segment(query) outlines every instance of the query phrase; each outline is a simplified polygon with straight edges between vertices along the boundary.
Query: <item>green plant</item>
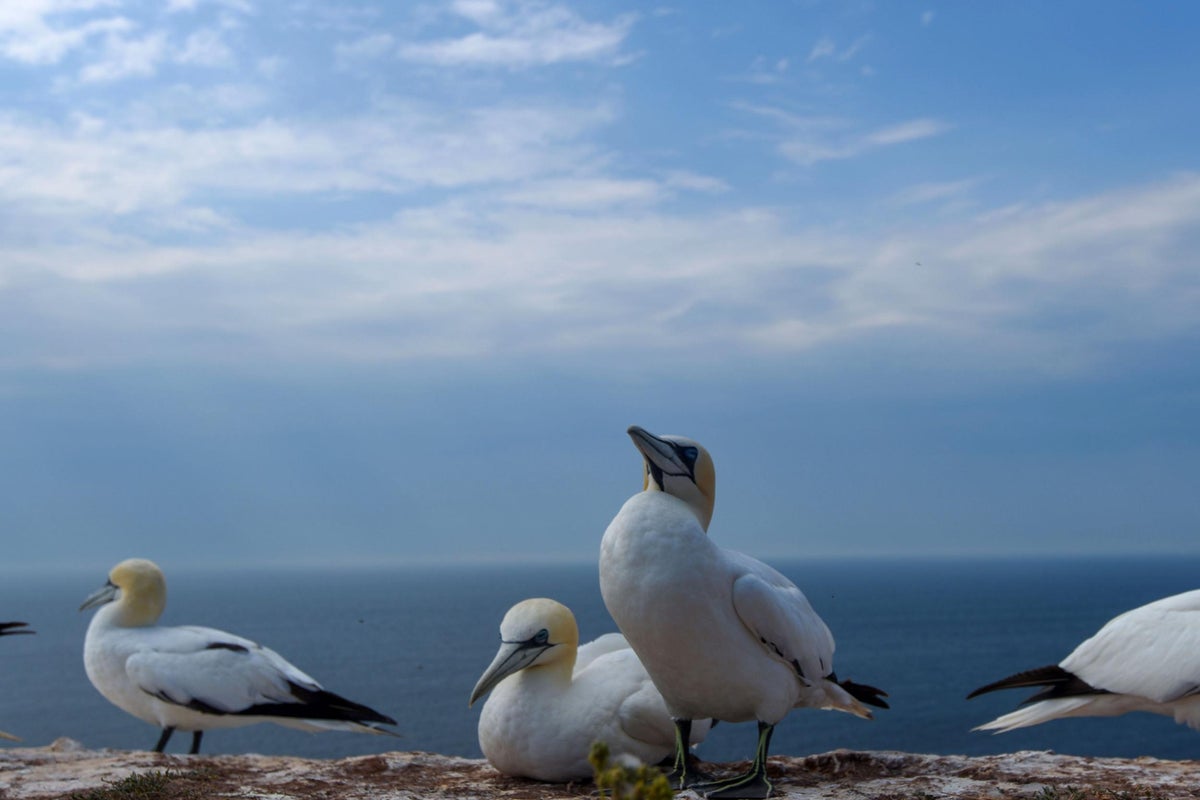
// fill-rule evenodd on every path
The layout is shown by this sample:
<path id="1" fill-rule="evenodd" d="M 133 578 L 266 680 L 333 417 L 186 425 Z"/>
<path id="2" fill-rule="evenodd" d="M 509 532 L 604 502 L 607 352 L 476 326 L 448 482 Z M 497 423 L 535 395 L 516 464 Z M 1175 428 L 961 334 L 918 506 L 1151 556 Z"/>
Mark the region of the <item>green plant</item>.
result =
<path id="1" fill-rule="evenodd" d="M 131 774 L 119 780 L 108 781 L 105 787 L 72 793 L 67 800 L 200 800 L 208 795 L 197 784 L 210 779 L 211 775 L 206 771 L 173 772 L 168 770 Z"/>
<path id="2" fill-rule="evenodd" d="M 611 800 L 671 800 L 673 792 L 665 775 L 655 767 L 643 765 L 633 767 L 612 761 L 609 747 L 603 742 L 597 742 L 592 745 L 588 759 L 593 769 L 594 782 L 602 797 L 607 793 Z"/>

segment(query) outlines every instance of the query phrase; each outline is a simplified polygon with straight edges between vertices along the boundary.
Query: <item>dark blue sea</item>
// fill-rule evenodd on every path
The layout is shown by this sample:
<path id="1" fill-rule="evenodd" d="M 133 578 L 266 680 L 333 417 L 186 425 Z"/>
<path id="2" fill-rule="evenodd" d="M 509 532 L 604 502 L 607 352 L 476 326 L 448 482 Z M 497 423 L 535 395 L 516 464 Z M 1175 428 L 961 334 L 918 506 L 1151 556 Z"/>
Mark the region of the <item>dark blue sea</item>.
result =
<path id="1" fill-rule="evenodd" d="M 774 563 L 801 586 L 837 637 L 837 675 L 887 689 L 892 707 L 870 722 L 832 712 L 796 710 L 777 728 L 773 753 L 799 755 L 839 748 L 887 749 L 944 754 L 982 754 L 1045 748 L 1080 755 L 1192 758 L 1200 754 L 1200 736 L 1166 717 L 1138 714 L 1112 719 L 1062 720 L 999 736 L 969 730 L 1014 707 L 1024 695 L 1012 691 L 964 701 L 969 690 L 1019 670 L 1057 662 L 1114 615 L 1157 598 L 1200 587 L 1200 556 L 1087 559 L 843 560 Z M 467 709 L 467 696 L 498 645 L 498 623 L 509 606 L 525 597 L 548 596 L 566 603 L 576 614 L 584 641 L 614 629 L 599 595 L 595 565 L 433 567 L 342 571 L 305 569 L 195 571 L 165 563 L 170 594 L 163 624 L 202 624 L 235 632 L 271 646 L 330 689 L 396 717 L 401 739 L 338 733 L 312 734 L 269 725 L 209 732 L 204 752 L 283 754 L 330 758 L 400 749 L 480 757 L 475 730 L 480 708 Z M 0 729 L 22 736 L 25 746 L 41 746 L 65 735 L 94 748 L 149 749 L 159 732 L 110 705 L 89 685 L 82 664 L 82 644 L 90 614 L 74 610 L 107 576 L 102 572 L 28 573 L 0 575 L 0 620 L 25 620 L 38 635 L 0 638 Z M 718 726 L 699 752 L 708 761 L 734 760 L 750 756 L 755 732 L 753 723 Z M 185 751 L 189 737 L 180 734 L 169 749 Z"/>

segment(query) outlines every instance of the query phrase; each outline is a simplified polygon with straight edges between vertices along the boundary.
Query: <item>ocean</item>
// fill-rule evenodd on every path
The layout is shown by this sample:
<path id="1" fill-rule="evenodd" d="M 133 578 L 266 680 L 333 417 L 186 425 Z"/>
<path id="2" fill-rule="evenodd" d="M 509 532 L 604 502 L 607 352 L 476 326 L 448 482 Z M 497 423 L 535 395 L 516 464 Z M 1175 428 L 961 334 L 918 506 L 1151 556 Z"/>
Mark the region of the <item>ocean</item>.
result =
<path id="1" fill-rule="evenodd" d="M 975 559 L 774 561 L 774 565 L 798 583 L 835 634 L 837 674 L 886 689 L 892 707 L 868 722 L 839 713 L 795 710 L 776 730 L 771 752 L 795 756 L 842 748 L 972 755 L 1040 748 L 1078 755 L 1194 758 L 1200 750 L 1200 737 L 1166 717 L 1138 714 L 1110 719 L 1061 720 L 1000 736 L 969 729 L 1015 707 L 1025 694 L 1013 690 L 964 701 L 969 690 L 1020 670 L 1057 662 L 1111 617 L 1149 601 L 1200 586 L 1200 556 L 1123 558 Z M 163 624 L 198 624 L 221 628 L 263 642 L 334 691 L 397 718 L 399 739 L 334 732 L 314 734 L 267 725 L 209 732 L 203 752 L 280 754 L 332 758 L 401 749 L 480 757 L 475 731 L 480 705 L 468 710 L 467 695 L 497 649 L 499 619 L 514 602 L 533 596 L 554 597 L 575 611 L 583 641 L 615 629 L 600 599 L 595 565 L 426 567 L 345 570 L 285 569 L 198 570 L 166 564 L 169 597 Z M 6 574 L 0 581 L 0 620 L 27 620 L 38 635 L 0 638 L 0 729 L 23 737 L 23 746 L 43 746 L 64 735 L 93 748 L 150 749 L 159 731 L 110 705 L 89 684 L 82 665 L 82 643 L 91 612 L 76 613 L 78 606 L 107 576 L 83 572 L 49 573 Z M 698 754 L 710 761 L 738 760 L 752 755 L 754 724 L 718 725 Z M 190 737 L 178 734 L 169 750 L 186 751 Z"/>

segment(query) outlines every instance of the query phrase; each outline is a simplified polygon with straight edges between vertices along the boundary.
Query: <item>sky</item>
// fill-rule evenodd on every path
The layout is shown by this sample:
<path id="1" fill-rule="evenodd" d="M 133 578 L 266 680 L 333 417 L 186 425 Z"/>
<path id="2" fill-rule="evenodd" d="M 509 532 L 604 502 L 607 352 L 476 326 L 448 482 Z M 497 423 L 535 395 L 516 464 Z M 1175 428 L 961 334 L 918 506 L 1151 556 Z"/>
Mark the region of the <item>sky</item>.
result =
<path id="1" fill-rule="evenodd" d="M 396 3 L 317 0 L 26 0 L 0 4 L 0 515 L 7 566 L 107 566 L 136 555 L 172 564 L 361 564 L 594 560 L 606 524 L 641 483 L 641 461 L 624 432 L 630 424 L 698 439 L 713 453 L 719 479 L 712 536 L 724 545 L 767 558 L 1200 553 L 1200 104 L 1196 100 L 1200 7 L 1188 2 L 704 2 L 669 4 L 495 0 Z"/>

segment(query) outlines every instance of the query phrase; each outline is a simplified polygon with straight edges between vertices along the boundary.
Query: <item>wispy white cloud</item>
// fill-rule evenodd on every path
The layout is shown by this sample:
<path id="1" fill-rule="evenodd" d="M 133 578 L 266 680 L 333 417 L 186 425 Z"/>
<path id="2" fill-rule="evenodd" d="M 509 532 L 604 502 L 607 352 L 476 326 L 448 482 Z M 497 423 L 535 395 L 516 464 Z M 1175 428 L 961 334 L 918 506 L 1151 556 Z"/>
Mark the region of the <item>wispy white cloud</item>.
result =
<path id="1" fill-rule="evenodd" d="M 83 47 L 96 37 L 117 35 L 130 31 L 134 24 L 125 17 L 107 11 L 119 5 L 113 0 L 23 0 L 18 2 L 0 4 L 0 53 L 3 57 L 23 63 L 41 65 L 58 63 L 69 53 Z M 98 10 L 100 15 L 87 15 Z"/>
<path id="2" fill-rule="evenodd" d="M 638 179 L 586 176 L 523 182 L 518 188 L 503 191 L 500 197 L 503 202 L 518 205 L 535 207 L 543 212 L 557 210 L 569 211 L 576 210 L 603 211 L 623 207 L 645 207 L 664 201 L 674 193 L 693 193 L 716 194 L 729 190 L 724 181 L 713 177 L 685 171 L 670 171 L 655 179 Z"/>
<path id="3" fill-rule="evenodd" d="M 78 115 L 68 126 L 0 118 L 0 151 L 6 153 L 0 199 L 16 204 L 69 204 L 84 213 L 131 214 L 156 209 L 164 212 L 194 202 L 208 192 L 290 195 L 350 192 L 403 193 L 426 187 L 464 188 L 509 182 L 538 181 L 552 175 L 585 169 L 595 156 L 581 135 L 612 120 L 610 107 L 497 105 L 454 113 L 414 104 L 398 104 L 367 116 L 318 124 L 267 119 L 220 127 L 148 126 Z M 204 90 L 213 99 L 256 101 L 255 88 L 217 87 Z"/>
<path id="4" fill-rule="evenodd" d="M 837 60 L 844 62 L 854 59 L 866 46 L 870 42 L 871 38 L 870 34 L 865 34 L 855 39 L 844 49 L 836 55 Z"/>
<path id="5" fill-rule="evenodd" d="M 607 23 L 586 21 L 569 7 L 534 2 L 487 0 L 461 0 L 450 5 L 453 13 L 480 29 L 462 36 L 432 41 L 411 41 L 400 44 L 399 55 L 407 60 L 444 66 L 495 66 L 523 68 L 575 61 L 622 60 L 629 57 L 622 54 L 621 49 L 636 19 L 633 15 L 622 15 Z"/>
<path id="6" fill-rule="evenodd" d="M 538 182 L 523 182 L 522 187 L 504 192 L 502 196 L 505 202 L 533 206 L 543 209 L 586 209 L 593 210 L 632 204 L 647 204 L 661 199 L 664 187 L 656 182 L 647 180 L 623 180 L 594 178 L 556 179 Z"/>
<path id="7" fill-rule="evenodd" d="M 854 235 L 799 228 L 786 207 L 756 208 L 734 169 L 691 153 L 622 155 L 606 149 L 604 133 L 622 113 L 605 99 L 518 101 L 500 96 L 457 106 L 379 92 L 345 114 L 320 116 L 271 105 L 269 76 L 285 79 L 299 55 L 241 55 L 259 68 L 232 82 L 160 85 L 137 106 L 76 113 L 66 123 L 19 112 L 0 116 L 0 321 L 8 364 L 95 363 L 109 360 L 238 358 L 351 359 L 545 357 L 595 352 L 700 353 L 715 360 L 816 351 L 895 332 L 971 341 L 1033 369 L 1044 363 L 1083 365 L 1104 358 L 1111 337 L 1170 337 L 1200 325 L 1190 254 L 1200 239 L 1200 177 L 1193 175 L 1093 197 L 992 209 L 967 220 L 961 212 L 906 232 L 856 227 Z M 400 26 L 364 32 L 361 18 L 349 19 L 321 52 L 348 61 L 403 55 L 429 63 L 522 66 L 622 58 L 634 20 L 588 21 L 563 5 L 463 0 L 450 6 L 463 35 L 420 44 Z M 177 2 L 171 30 L 121 21 L 115 5 L 70 5 L 88 14 L 44 13 L 28 17 L 65 40 L 28 51 L 28 58 L 73 59 L 65 67 L 96 83 L 152 73 L 166 63 L 226 67 L 237 56 L 226 35 L 195 3 Z M 950 123 L 929 116 L 864 124 L 860 118 L 795 114 L 770 106 L 741 106 L 756 122 L 747 137 L 802 166 L 854 158 L 945 135 Z M 885 209 L 968 200 L 976 181 L 921 182 L 884 199 Z M 857 61 L 868 40 L 814 45 L 809 59 Z M 762 59 L 762 73 L 803 72 L 784 58 Z M 0 31 L 33 29 L 10 12 Z M 371 209 L 362 216 L 339 212 L 351 206 Z M 1086 325 L 1071 314 L 1085 302 Z"/>
<path id="8" fill-rule="evenodd" d="M 719 193 L 727 191 L 730 187 L 728 183 L 722 179 L 689 171 L 676 170 L 665 173 L 664 182 L 667 187 L 688 191 L 708 193 Z"/>
<path id="9" fill-rule="evenodd" d="M 0 57 L 36 66 L 54 66 L 71 56 L 82 63 L 76 76 L 80 83 L 91 84 L 154 76 L 161 64 L 169 60 L 182 64 L 207 67 L 225 67 L 234 64 L 233 51 L 223 38 L 221 30 L 238 26 L 236 14 L 252 13 L 252 6 L 241 0 L 208 0 L 224 10 L 217 27 L 203 28 L 178 34 L 165 28 L 154 27 L 152 19 L 139 22 L 117 13 L 124 9 L 118 0 L 25 0 L 0 6 Z M 200 3 L 193 0 L 174 0 L 167 8 L 168 13 L 194 10 Z M 60 74 L 55 77 L 60 86 L 70 83 Z"/>
<path id="10" fill-rule="evenodd" d="M 454 0 L 449 4 L 454 13 L 481 26 L 499 23 L 504 17 L 504 11 L 502 3 L 497 0 Z"/>
<path id="11" fill-rule="evenodd" d="M 234 53 L 223 37 L 221 31 L 211 28 L 196 31 L 188 35 L 181 50 L 172 57 L 179 63 L 208 67 L 228 67 L 235 63 Z"/>
<path id="12" fill-rule="evenodd" d="M 168 13 L 193 12 L 204 5 L 212 5 L 226 10 L 243 14 L 250 14 L 254 12 L 254 7 L 250 0 L 168 0 L 167 7 Z"/>
<path id="13" fill-rule="evenodd" d="M 864 146 L 884 146 L 914 141 L 939 135 L 949 130 L 950 126 L 940 120 L 924 118 L 907 121 L 870 132 L 861 137 L 861 141 Z"/>
<path id="14" fill-rule="evenodd" d="M 820 59 L 832 57 L 836 52 L 836 44 L 830 37 L 821 37 L 813 46 L 808 54 L 807 61 L 811 63 Z"/>
<path id="15" fill-rule="evenodd" d="M 1200 329 L 1200 286 L 1189 275 L 1194 269 L 1190 251 L 1200 243 L 1200 175 L 1191 174 L 1158 183 L 1062 202 L 1008 209 L 1003 213 L 981 215 L 971 222 L 884 242 L 841 288 L 842 307 L 863 316 L 897 312 L 927 328 L 968 336 L 990 348 L 1016 348 L 1025 354 L 1027 368 L 1036 368 L 1036 356 L 1054 350 L 1048 368 L 1083 369 L 1106 360 L 1106 349 L 1115 338 L 1126 341 L 1176 336 Z"/>
<path id="16" fill-rule="evenodd" d="M 959 181 L 930 182 L 914 185 L 892 195 L 889 201 L 897 205 L 917 205 L 961 199 L 980 183 L 978 179 L 964 179 Z"/>
<path id="17" fill-rule="evenodd" d="M 82 223 L 50 243 L 7 238 L 0 246 L 0 281 L 22 304 L 22 332 L 5 322 L 8 364 L 152 358 L 229 359 L 229 336 L 249 358 L 392 360 L 438 358 L 553 358 L 628 352 L 703 354 L 708 363 L 780 353 L 814 352 L 880 336 L 921 336 L 970 343 L 977 354 L 1029 371 L 1080 370 L 1105 361 L 1112 338 L 1154 340 L 1200 329 L 1200 294 L 1189 255 L 1200 242 L 1200 175 L 1184 175 L 1170 181 L 904 232 L 849 236 L 796 228 L 778 211 L 751 208 L 697 215 L 670 213 L 661 204 L 667 184 L 647 180 L 551 179 L 515 187 L 484 187 L 440 203 L 412 206 L 387 220 L 307 233 L 254 230 L 197 205 L 179 225 L 211 233 L 202 242 L 158 244 L 146 236 L 115 236 Z"/>
<path id="18" fill-rule="evenodd" d="M 835 40 L 827 36 L 823 36 L 815 42 L 808 55 L 806 61 L 812 63 L 825 59 L 829 59 L 839 62 L 846 62 L 852 60 L 864 49 L 871 39 L 870 34 L 865 34 L 856 38 L 846 47 L 839 49 Z"/>
<path id="19" fill-rule="evenodd" d="M 791 64 L 787 58 L 778 58 L 772 59 L 762 56 L 755 58 L 744 80 L 750 83 L 764 85 L 778 84 L 785 80 Z"/>
<path id="20" fill-rule="evenodd" d="M 390 33 L 380 32 L 363 35 L 351 41 L 337 43 L 334 47 L 335 58 L 340 65 L 346 65 L 364 61 L 369 61 L 377 59 L 389 54 L 395 53 L 397 45 L 395 38 Z"/>
<path id="21" fill-rule="evenodd" d="M 236 124 L 250 125 L 272 104 L 272 96 L 268 87 L 261 82 L 250 80 L 230 80 L 226 82 L 173 82 L 168 85 L 155 85 L 139 93 L 126 116 L 133 119 L 152 121 L 169 119 L 171 124 L 158 126 L 185 130 L 199 125 L 212 130 L 220 130 Z M 150 123 L 134 126 L 127 122 L 108 122 L 110 130 L 129 130 L 146 128 Z M 70 128 L 54 128 L 54 136 L 67 136 Z"/>
<path id="22" fill-rule="evenodd" d="M 85 66 L 80 72 L 80 79 L 86 83 L 103 82 L 132 77 L 144 77 L 153 75 L 167 54 L 167 37 L 165 33 L 157 32 L 140 37 L 111 34 L 105 37 L 105 45 L 99 58 Z"/>
<path id="23" fill-rule="evenodd" d="M 778 147 L 781 154 L 797 164 L 807 167 L 825 161 L 851 159 L 884 148 L 937 136 L 951 129 L 950 125 L 940 120 L 924 118 L 910 120 L 867 131 L 857 130 L 844 120 L 802 117 L 779 113 L 770 114 L 785 123 Z M 764 113 L 765 109 L 757 109 L 756 113 Z"/>
<path id="24" fill-rule="evenodd" d="M 285 59 L 277 55 L 260 57 L 255 63 L 255 70 L 261 76 L 270 79 L 278 76 L 280 72 L 284 67 L 286 63 Z"/>

